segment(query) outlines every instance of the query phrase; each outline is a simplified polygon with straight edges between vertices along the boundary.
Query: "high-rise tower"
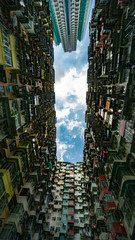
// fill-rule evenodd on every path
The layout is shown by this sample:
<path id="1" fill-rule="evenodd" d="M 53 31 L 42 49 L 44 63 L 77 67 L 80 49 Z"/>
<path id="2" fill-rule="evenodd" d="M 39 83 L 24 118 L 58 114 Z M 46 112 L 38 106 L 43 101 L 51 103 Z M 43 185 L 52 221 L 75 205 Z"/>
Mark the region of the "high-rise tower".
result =
<path id="1" fill-rule="evenodd" d="M 61 42 L 65 52 L 70 51 L 68 52 L 76 50 L 77 40 L 77 38 L 80 42 L 82 40 L 84 36 L 88 18 L 92 1 L 93 0 L 85 0 L 87 1 L 81 0 L 48 0 L 48 1 L 50 5 L 50 9 L 52 17 L 54 30 L 54 37 L 56 45 L 59 45 Z"/>

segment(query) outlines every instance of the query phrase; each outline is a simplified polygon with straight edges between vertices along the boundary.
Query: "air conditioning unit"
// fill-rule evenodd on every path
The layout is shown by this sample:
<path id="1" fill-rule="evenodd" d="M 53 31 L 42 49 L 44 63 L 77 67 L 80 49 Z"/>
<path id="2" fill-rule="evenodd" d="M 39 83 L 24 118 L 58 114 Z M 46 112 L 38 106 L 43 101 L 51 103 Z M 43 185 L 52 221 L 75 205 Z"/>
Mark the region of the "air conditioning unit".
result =
<path id="1" fill-rule="evenodd" d="M 22 234 L 22 228 L 20 222 L 20 218 L 18 214 L 11 213 L 11 214 L 8 219 L 7 222 L 8 223 L 12 223 L 10 222 L 15 223 L 16 227 L 18 233 Z"/>
<path id="2" fill-rule="evenodd" d="M 25 211 L 29 212 L 29 207 L 28 209 L 29 205 L 27 200 L 27 196 L 19 196 L 17 199 L 18 204 L 19 203 L 22 203 Z"/>
<path id="3" fill-rule="evenodd" d="M 25 183 L 24 188 L 28 188 L 30 190 L 30 194 L 33 195 L 34 193 L 34 187 L 33 187 L 31 182 L 26 182 L 26 185 Z"/>

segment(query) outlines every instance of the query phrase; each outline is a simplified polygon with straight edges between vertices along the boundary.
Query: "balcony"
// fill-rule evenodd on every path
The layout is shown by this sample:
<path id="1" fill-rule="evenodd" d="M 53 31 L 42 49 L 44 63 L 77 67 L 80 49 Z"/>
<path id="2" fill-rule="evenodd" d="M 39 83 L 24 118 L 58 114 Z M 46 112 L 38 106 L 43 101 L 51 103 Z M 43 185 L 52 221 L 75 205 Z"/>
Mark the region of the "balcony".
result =
<path id="1" fill-rule="evenodd" d="M 13 131 L 11 122 L 12 121 L 11 118 L 10 112 L 9 103 L 7 98 L 0 98 L 0 107 L 1 111 L 0 116 L 0 141 L 1 141 L 6 137 L 12 135 Z"/>
<path id="2" fill-rule="evenodd" d="M 74 224 L 74 216 L 73 215 L 69 215 L 68 213 L 68 224 Z"/>
<path id="3" fill-rule="evenodd" d="M 26 163 L 26 158 L 24 153 L 18 150 L 18 152 L 16 149 L 12 156 L 11 155 L 9 159 L 14 160 L 12 159 L 16 159 L 18 162 L 19 168 L 23 178 L 24 177 L 25 177 L 28 171 Z"/>
<path id="4" fill-rule="evenodd" d="M 31 200 L 30 191 L 28 188 L 23 188 L 20 194 L 17 199 L 17 203 L 19 203 L 23 204 L 23 207 L 25 211 L 29 213 L 30 209 Z"/>
<path id="5" fill-rule="evenodd" d="M 61 233 L 66 234 L 67 232 L 67 219 L 66 215 L 62 215 L 61 226 Z"/>
<path id="6" fill-rule="evenodd" d="M 74 206 L 74 201 L 69 200 L 68 202 L 68 206 Z"/>
<path id="7" fill-rule="evenodd" d="M 14 223 L 6 223 L 4 226 L 4 227 L 0 234 L 0 239 L 7 240 L 5 239 L 12 240 L 16 240 L 17 236 L 17 231 L 16 227 Z"/>
<path id="8" fill-rule="evenodd" d="M 30 170 L 32 166 L 33 162 L 33 156 L 34 158 L 33 153 L 32 142 L 28 140 L 27 139 L 24 143 L 19 146 L 18 147 L 18 151 L 21 151 L 22 149 L 22 153 L 23 151 L 26 155 L 27 168 Z"/>
<path id="9" fill-rule="evenodd" d="M 0 212 L 1 218 L 0 219 L 6 218 L 5 217 L 5 211 L 4 211 L 8 205 L 8 200 L 9 196 L 8 193 L 4 192 L 3 193 L 0 199 Z M 0 228 L 1 230 L 2 225 Z"/>
<path id="10" fill-rule="evenodd" d="M 3 170 L 8 173 L 9 172 L 10 177 L 13 190 L 15 191 L 16 187 L 17 187 L 19 178 L 17 178 L 17 172 L 19 169 L 18 170 L 18 166 L 17 162 L 11 161 L 12 162 L 8 162 L 2 165 L 2 170 Z"/>
<path id="11" fill-rule="evenodd" d="M 122 9 L 126 7 L 129 3 L 129 0 L 121 0 L 123 1 L 119 0 L 118 1 L 118 7 L 120 7 Z"/>
<path id="12" fill-rule="evenodd" d="M 28 239 L 28 237 L 32 238 L 35 233 L 36 220 L 36 216 L 31 216 L 27 218 L 23 226 L 24 226 L 24 228 L 22 236 L 21 235 L 22 240 L 24 240 Z"/>
<path id="13" fill-rule="evenodd" d="M 111 193 L 108 189 L 108 187 L 103 187 L 101 193 L 100 194 L 100 198 L 98 199 L 103 200 L 104 196 L 107 194 L 111 194 Z"/>
<path id="14" fill-rule="evenodd" d="M 117 198 L 122 190 L 122 187 L 125 181 L 126 184 L 126 180 L 134 179 L 133 173 L 132 172 L 129 167 L 128 167 L 126 163 L 116 162 L 115 162 L 113 167 L 112 176 L 114 177 L 112 177 L 110 185 L 113 192 L 116 198 Z"/>
<path id="15" fill-rule="evenodd" d="M 9 217 L 8 218 L 7 223 L 15 223 L 17 230 L 18 233 L 22 234 L 23 229 L 22 226 L 23 223 L 25 218 L 25 214 L 23 206 L 23 204 L 16 204 L 15 208 L 13 209 Z"/>
<path id="16" fill-rule="evenodd" d="M 104 41 L 108 36 L 110 34 L 111 30 L 109 29 L 103 29 L 102 27 L 101 34 L 100 42 Z"/>

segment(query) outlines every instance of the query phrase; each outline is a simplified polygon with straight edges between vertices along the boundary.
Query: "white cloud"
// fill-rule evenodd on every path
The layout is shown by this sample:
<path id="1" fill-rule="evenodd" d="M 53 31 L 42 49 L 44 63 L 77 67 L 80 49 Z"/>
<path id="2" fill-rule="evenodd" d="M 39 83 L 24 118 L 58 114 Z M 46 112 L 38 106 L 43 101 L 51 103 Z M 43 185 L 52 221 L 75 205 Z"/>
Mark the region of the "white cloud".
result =
<path id="1" fill-rule="evenodd" d="M 75 102 L 68 102 L 68 99 L 64 104 L 65 109 L 66 108 L 69 108 L 71 110 L 77 110 L 77 109 L 79 106 L 76 99 Z"/>
<path id="2" fill-rule="evenodd" d="M 80 58 L 82 44 L 79 44 L 78 48 L 77 46 L 76 54 L 75 58 L 78 59 L 79 56 Z"/>
<path id="3" fill-rule="evenodd" d="M 67 145 L 63 143 L 60 143 L 58 139 L 57 144 L 57 151 L 58 155 L 57 153 L 58 160 L 63 161 L 64 161 L 63 157 L 64 155 L 67 151 Z"/>
<path id="4" fill-rule="evenodd" d="M 66 126 L 66 121 L 64 120 L 59 121 L 61 122 L 57 122 L 56 126 L 58 127 L 62 126 L 60 125 Z"/>
<path id="5" fill-rule="evenodd" d="M 68 122 L 67 126 L 66 126 L 69 131 L 72 131 L 76 126 L 78 128 L 82 126 L 83 123 L 81 121 L 77 121 L 71 120 L 72 121 L 68 121 Z"/>
<path id="6" fill-rule="evenodd" d="M 62 150 L 67 149 L 67 145 L 63 143 L 59 143 L 58 141 L 58 146 L 59 150 Z"/>
<path id="7" fill-rule="evenodd" d="M 75 120 L 77 120 L 78 116 L 76 112 L 75 116 Z"/>
<path id="8" fill-rule="evenodd" d="M 56 115 L 58 119 L 62 119 L 66 117 L 70 114 L 70 108 L 65 108 L 61 110 L 57 109 L 57 106 L 56 109 Z"/>
<path id="9" fill-rule="evenodd" d="M 64 161 L 64 156 L 68 150 L 69 149 L 71 149 L 75 146 L 72 144 L 67 144 L 63 143 L 58 140 L 57 141 L 57 157 L 59 161 Z"/>
<path id="10" fill-rule="evenodd" d="M 87 76 L 87 63 L 84 67 L 83 65 L 82 71 L 79 73 L 78 73 L 76 68 L 70 68 L 68 72 L 59 80 L 61 81 L 56 81 L 55 86 L 55 90 L 57 102 L 58 101 L 66 102 L 66 105 L 70 105 L 75 104 L 74 107 L 78 104 L 85 106 L 86 102 L 85 100 L 86 98 L 87 82 L 86 84 Z M 76 101 L 72 103 L 67 102 L 67 98 L 71 95 L 75 95 L 76 97 Z"/>
<path id="11" fill-rule="evenodd" d="M 78 128 L 78 134 L 79 132 L 78 136 L 79 135 L 82 137 L 84 133 L 84 128 L 85 130 L 84 125 L 84 123 L 82 121 L 72 120 L 67 119 L 63 120 L 59 122 L 58 121 L 56 127 L 57 125 L 57 131 L 62 125 L 66 127 L 69 132 L 70 130 L 70 132 L 74 130 L 74 128 Z M 77 136 L 78 135 L 74 135 L 72 136 Z M 73 137 L 75 138 L 77 137 Z"/>

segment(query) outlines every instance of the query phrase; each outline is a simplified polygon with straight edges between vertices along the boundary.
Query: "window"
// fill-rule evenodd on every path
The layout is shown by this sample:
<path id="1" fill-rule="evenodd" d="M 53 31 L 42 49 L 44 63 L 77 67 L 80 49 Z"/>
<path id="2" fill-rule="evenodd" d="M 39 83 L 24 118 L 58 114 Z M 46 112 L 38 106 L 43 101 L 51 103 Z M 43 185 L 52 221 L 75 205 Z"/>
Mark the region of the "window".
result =
<path id="1" fill-rule="evenodd" d="M 84 219 L 82 217 L 80 220 L 81 223 L 84 223 Z"/>
<path id="2" fill-rule="evenodd" d="M 60 232 L 60 227 L 56 227 L 56 232 Z"/>
<path id="3" fill-rule="evenodd" d="M 79 223 L 79 219 L 75 219 L 75 223 Z"/>
<path id="4" fill-rule="evenodd" d="M 56 219 L 56 217 L 52 217 L 52 221 L 55 221 Z"/>
<path id="5" fill-rule="evenodd" d="M 81 231 L 79 229 L 75 229 L 75 233 L 79 233 Z"/>
<path id="6" fill-rule="evenodd" d="M 50 232 L 53 231 L 54 231 L 54 227 L 52 225 L 50 228 Z"/>
<path id="7" fill-rule="evenodd" d="M 66 224 L 63 223 L 63 229 L 66 229 Z"/>

